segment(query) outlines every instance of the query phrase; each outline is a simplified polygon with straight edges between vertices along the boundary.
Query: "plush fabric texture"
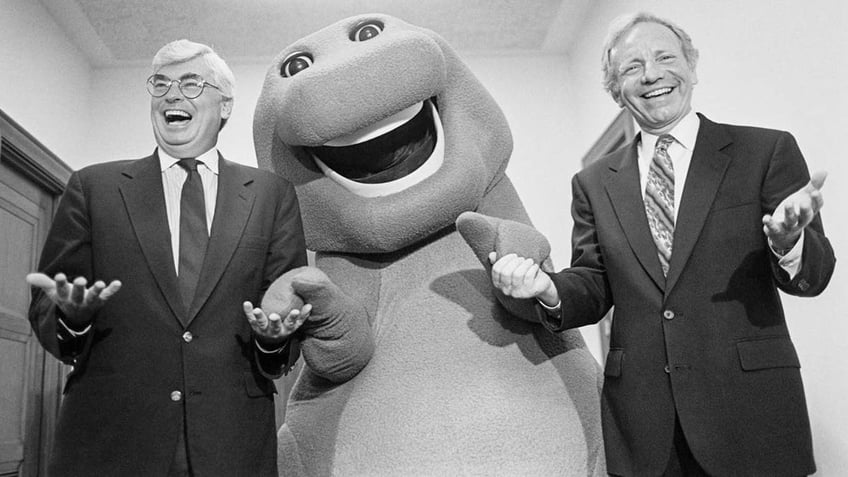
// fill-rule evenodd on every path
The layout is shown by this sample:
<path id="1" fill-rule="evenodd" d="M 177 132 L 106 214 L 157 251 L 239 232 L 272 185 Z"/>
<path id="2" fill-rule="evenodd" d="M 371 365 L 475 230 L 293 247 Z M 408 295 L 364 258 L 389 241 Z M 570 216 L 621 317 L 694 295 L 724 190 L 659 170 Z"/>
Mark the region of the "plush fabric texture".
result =
<path id="1" fill-rule="evenodd" d="M 274 170 L 296 185 L 308 248 L 316 252 L 315 264 L 329 280 L 315 282 L 309 293 L 327 289 L 320 303 L 303 296 L 323 321 L 305 326 L 301 342 L 307 362 L 293 389 L 279 436 L 280 475 L 487 475 L 606 475 L 600 424 L 600 369 L 576 330 L 555 334 L 546 331 L 527 305 L 508 308 L 494 291 L 485 262 L 477 257 L 500 244 L 546 256 L 548 243 L 539 241 L 517 194 L 504 172 L 513 147 L 509 127 L 498 105 L 445 41 L 433 32 L 378 13 L 345 19 L 285 47 L 271 64 L 255 111 L 254 136 L 260 167 Z M 365 198 L 323 173 L 308 149 L 351 134 L 421 102 L 435 104 L 442 130 L 437 140 L 444 148 L 444 163 L 424 179 L 387 195 Z M 322 360 L 340 361 L 346 351 L 354 361 L 370 360 L 358 373 L 339 376 L 324 371 Z M 309 54 L 310 66 L 286 78 L 281 72 L 287 59 L 296 54 Z M 466 227 L 471 247 L 456 228 L 457 217 L 469 210 L 481 214 Z M 353 42 L 351 34 L 369 22 L 383 28 L 367 41 Z M 325 326 L 338 327 L 353 322 L 341 333 L 326 333 Z M 328 318 L 350 308 L 354 311 L 350 317 Z M 317 348 L 316 334 L 323 336 L 323 351 Z M 362 321 L 372 341 L 362 338 Z M 528 309 L 522 317 L 507 311 Z"/>

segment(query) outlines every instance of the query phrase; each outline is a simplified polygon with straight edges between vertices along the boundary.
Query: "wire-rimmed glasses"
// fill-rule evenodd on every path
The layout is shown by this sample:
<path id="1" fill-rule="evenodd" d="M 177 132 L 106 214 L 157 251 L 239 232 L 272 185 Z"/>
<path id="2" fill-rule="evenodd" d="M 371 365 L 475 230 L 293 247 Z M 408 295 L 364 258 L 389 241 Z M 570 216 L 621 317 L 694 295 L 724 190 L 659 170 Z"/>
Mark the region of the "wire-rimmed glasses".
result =
<path id="1" fill-rule="evenodd" d="M 194 99 L 201 95 L 205 86 L 210 86 L 221 91 L 219 87 L 206 81 L 198 75 L 191 75 L 185 76 L 180 79 L 172 79 L 164 75 L 158 74 L 153 74 L 147 79 L 146 88 L 149 94 L 154 97 L 161 97 L 168 93 L 173 83 L 177 83 L 179 89 L 183 96 L 188 99 Z"/>

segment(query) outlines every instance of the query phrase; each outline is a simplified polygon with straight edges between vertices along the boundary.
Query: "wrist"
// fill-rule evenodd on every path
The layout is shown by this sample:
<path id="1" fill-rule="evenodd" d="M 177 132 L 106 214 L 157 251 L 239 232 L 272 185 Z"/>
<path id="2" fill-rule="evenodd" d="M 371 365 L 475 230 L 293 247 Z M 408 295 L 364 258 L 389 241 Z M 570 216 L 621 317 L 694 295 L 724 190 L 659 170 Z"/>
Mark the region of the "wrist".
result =
<path id="1" fill-rule="evenodd" d="M 554 308 L 560 305 L 560 300 L 559 296 L 555 287 L 551 284 L 544 292 L 537 297 L 538 300 L 546 306 L 550 308 Z"/>

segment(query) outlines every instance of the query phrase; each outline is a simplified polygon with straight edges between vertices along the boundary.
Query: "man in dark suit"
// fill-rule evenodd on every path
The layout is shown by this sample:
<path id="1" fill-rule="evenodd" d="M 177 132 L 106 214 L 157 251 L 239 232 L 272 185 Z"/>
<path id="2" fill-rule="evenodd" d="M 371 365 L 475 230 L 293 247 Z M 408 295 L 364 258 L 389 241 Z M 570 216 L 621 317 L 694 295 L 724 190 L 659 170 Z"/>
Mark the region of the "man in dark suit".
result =
<path id="1" fill-rule="evenodd" d="M 225 160 L 215 149 L 217 138 L 232 109 L 234 77 L 219 55 L 205 45 L 182 40 L 165 45 L 156 55 L 147 88 L 151 96 L 151 119 L 158 148 L 151 156 L 137 160 L 111 162 L 87 167 L 71 176 L 43 250 L 38 272 L 26 277 L 34 288 L 29 320 L 43 347 L 73 368 L 68 378 L 49 466 L 50 475 L 277 475 L 273 381 L 290 362 L 287 336 L 309 316 L 309 304 L 283 318 L 253 308 L 272 281 L 291 268 L 307 264 L 297 198 L 291 185 L 273 174 Z"/>
<path id="2" fill-rule="evenodd" d="M 493 284 L 511 297 L 538 299 L 541 319 L 553 332 L 595 323 L 614 305 L 610 347 L 605 366 L 603 421 L 608 469 L 612 475 L 805 475 L 815 472 L 809 423 L 797 356 L 788 331 L 777 289 L 798 296 L 816 296 L 827 286 L 836 261 L 820 220 L 822 173 L 810 178 L 804 159 L 792 136 L 786 132 L 713 123 L 690 109 L 697 55 L 689 36 L 676 25 L 649 14 L 636 14 L 615 22 L 604 49 L 603 63 L 607 88 L 618 104 L 630 111 L 641 129 L 634 142 L 581 171 L 573 177 L 573 254 L 571 267 L 548 275 L 536 265 L 514 254 L 491 255 Z"/>

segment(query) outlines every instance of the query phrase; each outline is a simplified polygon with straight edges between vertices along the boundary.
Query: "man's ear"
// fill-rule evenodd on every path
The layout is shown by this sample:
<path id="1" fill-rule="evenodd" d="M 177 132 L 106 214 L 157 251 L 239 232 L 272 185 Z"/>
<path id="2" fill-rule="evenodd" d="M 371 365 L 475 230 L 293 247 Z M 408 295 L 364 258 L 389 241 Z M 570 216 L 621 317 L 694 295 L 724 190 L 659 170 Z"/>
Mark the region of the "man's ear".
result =
<path id="1" fill-rule="evenodd" d="M 231 98 L 229 99 L 223 99 L 221 105 L 221 119 L 228 119 L 231 114 L 233 105 L 233 99 Z"/>

